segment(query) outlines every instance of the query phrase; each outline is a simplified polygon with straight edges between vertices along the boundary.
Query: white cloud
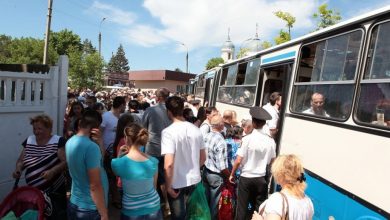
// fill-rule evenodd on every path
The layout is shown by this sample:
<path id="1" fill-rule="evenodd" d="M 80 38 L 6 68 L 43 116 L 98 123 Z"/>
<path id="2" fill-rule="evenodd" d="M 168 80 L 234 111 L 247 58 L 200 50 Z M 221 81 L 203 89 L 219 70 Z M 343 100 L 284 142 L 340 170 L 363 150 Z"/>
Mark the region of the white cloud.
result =
<path id="1" fill-rule="evenodd" d="M 93 13 L 97 13 L 101 18 L 106 17 L 108 22 L 110 22 L 115 23 L 120 25 L 124 25 L 124 26 L 133 24 L 137 17 L 134 13 L 125 11 L 121 9 L 108 4 L 105 4 L 98 1 L 94 1 L 90 9 L 89 10 Z"/>
<path id="2" fill-rule="evenodd" d="M 121 32 L 122 33 L 121 38 L 123 41 L 129 43 L 134 44 L 138 44 L 145 47 L 151 47 L 153 46 L 162 44 L 167 42 L 168 41 L 161 32 L 161 30 L 155 29 L 149 26 L 143 25 L 138 25 L 133 28 L 129 29 L 123 28 Z"/>
<path id="3" fill-rule="evenodd" d="M 260 39 L 272 41 L 273 37 L 276 36 L 280 29 L 285 28 L 285 23 L 272 13 L 279 10 L 291 13 L 297 19 L 291 32 L 307 29 L 314 26 L 311 16 L 315 11 L 318 5 L 317 0 L 312 1 L 302 0 L 276 0 L 272 1 L 262 0 L 188 0 L 145 0 L 143 6 L 151 15 L 155 23 L 146 23 L 142 20 L 134 20 L 138 18 L 131 12 L 126 12 L 113 6 L 95 1 L 92 7 L 101 13 L 106 13 L 110 20 L 118 24 L 122 25 L 121 36 L 124 43 L 135 44 L 146 47 L 150 47 L 169 43 L 173 44 L 178 41 L 185 43 L 189 50 L 206 46 L 221 46 L 227 37 L 227 31 L 230 27 L 230 32 L 231 40 L 235 43 L 236 47 L 240 47 L 242 42 L 247 39 L 255 36 L 256 26 L 258 22 Z M 177 45 L 177 50 L 186 50 L 182 46 Z"/>
<path id="4" fill-rule="evenodd" d="M 313 25 L 310 17 L 316 9 L 316 1 L 296 0 L 277 0 L 270 2 L 263 0 L 246 0 L 242 1 L 230 0 L 188 0 L 184 1 L 180 0 L 145 0 L 144 6 L 154 17 L 160 21 L 163 27 L 161 31 L 166 38 L 185 42 L 189 48 L 196 48 L 205 45 L 210 45 L 217 46 L 221 45 L 227 36 L 227 29 L 230 28 L 232 41 L 239 47 L 242 41 L 251 37 L 254 37 L 256 29 L 256 22 L 259 26 L 259 37 L 262 39 L 271 39 L 277 32 L 286 25 L 272 13 L 278 10 L 290 12 L 296 18 L 296 22 L 292 31 L 295 29 L 307 28 Z"/>

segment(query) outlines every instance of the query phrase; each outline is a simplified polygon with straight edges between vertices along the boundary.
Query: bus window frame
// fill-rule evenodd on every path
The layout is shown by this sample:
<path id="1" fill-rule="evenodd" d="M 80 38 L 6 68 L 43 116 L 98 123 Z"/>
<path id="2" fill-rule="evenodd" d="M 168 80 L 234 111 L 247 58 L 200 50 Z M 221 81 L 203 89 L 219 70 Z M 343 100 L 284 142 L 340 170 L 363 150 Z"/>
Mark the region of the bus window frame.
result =
<path id="1" fill-rule="evenodd" d="M 390 83 L 390 78 L 384 79 L 379 78 L 373 79 L 367 78 L 369 79 L 364 79 L 367 69 L 367 65 L 371 65 L 368 61 L 368 57 L 370 52 L 371 41 L 373 36 L 373 32 L 376 27 L 382 24 L 390 22 L 390 19 L 386 19 L 371 24 L 367 31 L 365 50 L 362 58 L 364 61 L 361 67 L 360 77 L 356 84 L 357 87 L 354 104 L 354 108 L 352 114 L 352 118 L 354 122 L 358 125 L 363 126 L 369 129 L 373 129 L 390 130 L 390 126 L 383 126 L 375 124 L 368 122 L 364 122 L 358 119 L 359 102 L 361 97 L 361 85 L 367 84 L 371 84 Z M 367 71 L 372 71 L 372 66 L 369 67 L 371 68 Z"/>
<path id="2" fill-rule="evenodd" d="M 256 104 L 258 89 L 260 73 L 261 65 L 261 58 L 257 56 L 256 56 L 251 59 L 246 59 L 226 66 L 221 68 L 221 73 L 219 77 L 218 76 L 219 81 L 218 84 L 219 84 L 216 95 L 216 102 L 224 103 L 226 104 L 244 107 L 248 107 L 253 106 Z M 236 88 L 239 87 L 247 87 L 254 88 L 255 93 L 253 95 L 253 99 L 251 104 L 243 104 L 234 102 L 230 102 L 222 101 L 219 99 L 220 93 L 220 88 Z M 240 65 L 246 64 L 245 74 L 245 78 L 246 76 L 248 68 L 250 62 L 252 62 L 257 59 L 258 59 L 257 66 L 257 79 L 255 79 L 255 83 L 253 84 L 248 84 L 236 85 L 239 66 Z M 229 69 L 234 66 L 235 70 L 236 71 L 234 75 L 236 77 L 234 81 L 236 83 L 233 85 L 229 85 L 227 84 L 228 78 L 226 75 L 225 84 L 221 85 L 223 74 L 223 70 L 227 68 L 228 70 L 227 76 L 228 74 L 229 76 Z M 234 100 L 238 97 L 233 97 Z M 242 83 L 245 83 L 245 79 L 244 82 Z"/>
<path id="3" fill-rule="evenodd" d="M 204 98 L 205 88 L 205 84 L 206 84 L 205 80 L 207 79 L 205 79 L 207 72 L 205 73 L 200 74 L 196 83 L 195 91 L 194 93 L 195 97 L 202 98 Z M 203 89 L 203 97 L 198 95 L 198 89 Z M 199 86 L 199 82 L 202 81 L 203 81 L 203 85 L 202 83 L 203 86 Z"/>
<path id="4" fill-rule="evenodd" d="M 354 29 L 333 35 L 329 35 L 326 37 L 310 42 L 306 42 L 299 47 L 298 51 L 298 55 L 296 61 L 295 76 L 293 80 L 292 87 L 290 94 L 291 94 L 289 106 L 289 111 L 294 114 L 301 115 L 305 117 L 311 117 L 328 120 L 339 122 L 346 122 L 351 116 L 354 118 L 356 108 L 354 106 L 357 100 L 356 93 L 358 89 L 358 78 L 362 73 L 362 65 L 365 64 L 364 56 L 366 51 L 365 45 L 366 39 L 366 32 L 363 27 L 359 27 Z M 317 44 L 324 41 L 327 45 L 327 40 L 332 38 L 336 38 L 343 35 L 347 35 L 356 31 L 360 31 L 361 34 L 360 43 L 355 72 L 353 79 L 348 80 L 326 81 L 300 82 L 298 82 L 299 76 L 300 65 L 302 58 L 302 47 L 313 44 Z M 294 94 L 298 86 L 304 86 L 329 85 L 338 85 L 353 85 L 351 104 L 348 115 L 345 118 L 329 117 L 307 114 L 294 110 L 293 107 L 296 104 Z M 322 62 L 322 70 L 324 65 L 323 61 Z"/>

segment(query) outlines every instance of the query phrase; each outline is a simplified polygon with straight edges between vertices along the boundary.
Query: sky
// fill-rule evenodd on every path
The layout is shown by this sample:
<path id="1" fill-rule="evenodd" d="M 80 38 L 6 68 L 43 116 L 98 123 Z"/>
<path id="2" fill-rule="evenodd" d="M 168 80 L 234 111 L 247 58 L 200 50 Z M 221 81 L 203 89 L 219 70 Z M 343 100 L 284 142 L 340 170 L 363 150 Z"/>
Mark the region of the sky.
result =
<path id="1" fill-rule="evenodd" d="M 317 21 L 311 17 L 317 10 L 319 5 L 327 3 L 329 8 L 339 11 L 344 21 L 375 9 L 390 5 L 390 0 L 330 0 L 326 1 L 312 0 L 142 0 L 53 0 L 51 30 L 57 32 L 66 28 L 79 35 L 82 40 L 87 39 L 91 40 L 93 45 L 98 49 L 98 35 L 100 30 L 102 37 L 102 55 L 107 62 L 122 43 L 129 63 L 130 70 L 173 70 L 177 68 L 186 71 L 186 54 L 188 49 L 189 57 L 189 72 L 198 74 L 203 71 L 208 60 L 221 55 L 221 47 L 226 40 L 230 28 L 230 37 L 236 48 L 236 54 L 247 39 L 255 37 L 257 23 L 259 39 L 272 41 L 281 29 L 285 29 L 285 23 L 274 15 L 274 11 L 285 11 L 296 17 L 296 21 L 291 31 L 293 39 L 306 34 L 315 29 Z M 13 37 L 31 37 L 44 39 L 47 16 L 48 0 L 0 0 L 0 33 Z"/>

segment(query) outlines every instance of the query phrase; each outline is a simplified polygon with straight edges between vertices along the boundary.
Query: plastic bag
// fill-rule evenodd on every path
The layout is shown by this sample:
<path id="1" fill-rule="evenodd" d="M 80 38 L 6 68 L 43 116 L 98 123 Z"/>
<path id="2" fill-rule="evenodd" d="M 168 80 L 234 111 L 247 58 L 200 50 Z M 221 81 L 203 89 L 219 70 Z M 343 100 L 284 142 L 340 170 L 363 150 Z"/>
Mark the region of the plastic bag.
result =
<path id="1" fill-rule="evenodd" d="M 211 218 L 210 212 L 207 200 L 205 194 L 205 190 L 203 185 L 200 181 L 196 186 L 189 199 L 188 198 L 187 215 L 187 219 L 192 220 L 210 220 Z"/>

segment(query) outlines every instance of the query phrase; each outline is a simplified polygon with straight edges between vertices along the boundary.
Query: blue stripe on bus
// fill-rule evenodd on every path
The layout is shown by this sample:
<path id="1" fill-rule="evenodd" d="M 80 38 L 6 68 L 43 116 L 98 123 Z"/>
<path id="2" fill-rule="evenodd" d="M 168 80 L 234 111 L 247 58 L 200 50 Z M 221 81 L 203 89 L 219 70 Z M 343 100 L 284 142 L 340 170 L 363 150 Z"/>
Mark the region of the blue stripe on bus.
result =
<path id="1" fill-rule="evenodd" d="M 386 218 L 378 213 L 366 207 L 360 203 L 344 194 L 331 187 L 317 179 L 311 176 L 306 173 L 307 188 L 306 193 L 311 199 L 314 205 L 314 209 L 315 211 L 313 219 L 316 220 L 328 220 L 331 215 L 337 220 L 385 220 Z"/>
<path id="2" fill-rule="evenodd" d="M 273 62 L 286 59 L 290 58 L 294 58 L 296 53 L 295 51 L 291 51 L 291 52 L 286 53 L 271 57 L 263 59 L 262 58 L 262 63 L 260 64 L 264 64 Z"/>

